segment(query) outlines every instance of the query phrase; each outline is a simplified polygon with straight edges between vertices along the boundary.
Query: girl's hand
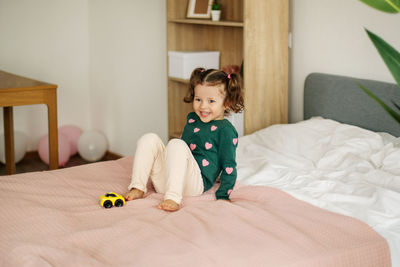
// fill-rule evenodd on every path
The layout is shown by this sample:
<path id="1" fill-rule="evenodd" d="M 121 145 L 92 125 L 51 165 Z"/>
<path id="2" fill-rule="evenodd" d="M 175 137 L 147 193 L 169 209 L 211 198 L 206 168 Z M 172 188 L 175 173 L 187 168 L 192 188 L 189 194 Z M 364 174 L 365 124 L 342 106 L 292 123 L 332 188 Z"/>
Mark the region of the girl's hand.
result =
<path id="1" fill-rule="evenodd" d="M 217 199 L 217 201 L 222 201 L 231 202 L 231 200 L 227 199 Z"/>

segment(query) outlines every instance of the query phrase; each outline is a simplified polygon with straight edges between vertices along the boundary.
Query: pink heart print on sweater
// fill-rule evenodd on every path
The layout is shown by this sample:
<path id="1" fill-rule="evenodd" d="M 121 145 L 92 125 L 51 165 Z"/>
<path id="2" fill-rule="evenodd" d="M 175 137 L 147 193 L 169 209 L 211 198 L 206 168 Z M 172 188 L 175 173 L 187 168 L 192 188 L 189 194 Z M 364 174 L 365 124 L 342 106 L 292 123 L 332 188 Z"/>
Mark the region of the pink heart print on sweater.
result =
<path id="1" fill-rule="evenodd" d="M 190 147 L 190 148 L 192 151 L 196 148 L 196 144 L 192 144 L 191 142 Z"/>
<path id="2" fill-rule="evenodd" d="M 215 131 L 217 128 L 218 127 L 214 125 L 212 126 L 211 127 L 211 131 Z"/>
<path id="3" fill-rule="evenodd" d="M 229 167 L 225 168 L 225 170 L 227 174 L 231 174 L 233 172 L 233 168 L 232 167 Z"/>
<path id="4" fill-rule="evenodd" d="M 188 123 L 192 123 L 196 121 L 194 119 L 190 119 L 189 118 Z"/>
<path id="5" fill-rule="evenodd" d="M 202 162 L 202 166 L 205 167 L 209 165 L 209 162 L 205 159 L 203 159 Z"/>
<path id="6" fill-rule="evenodd" d="M 205 144 L 206 151 L 207 150 L 211 149 L 213 145 L 211 143 L 207 142 Z"/>
<path id="7" fill-rule="evenodd" d="M 193 132 L 194 130 L 194 134 L 195 133 L 199 132 L 201 130 L 198 128 L 194 128 Z"/>
<path id="8" fill-rule="evenodd" d="M 238 141 L 238 139 L 237 138 L 233 138 L 233 144 L 236 145 Z"/>

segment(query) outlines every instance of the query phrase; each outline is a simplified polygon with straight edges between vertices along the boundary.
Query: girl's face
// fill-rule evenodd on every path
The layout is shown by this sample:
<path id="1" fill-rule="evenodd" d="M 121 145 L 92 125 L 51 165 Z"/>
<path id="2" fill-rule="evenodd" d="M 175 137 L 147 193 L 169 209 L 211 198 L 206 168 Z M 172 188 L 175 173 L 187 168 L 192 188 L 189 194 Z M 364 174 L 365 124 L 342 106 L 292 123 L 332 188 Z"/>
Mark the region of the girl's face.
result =
<path id="1" fill-rule="evenodd" d="M 200 84 L 195 86 L 194 93 L 195 93 L 193 103 L 193 108 L 195 113 L 200 117 L 201 121 L 205 123 L 209 122 L 213 120 L 222 120 L 224 117 L 225 106 L 224 105 L 225 95 L 224 86 L 223 84 L 211 86 L 203 85 Z"/>

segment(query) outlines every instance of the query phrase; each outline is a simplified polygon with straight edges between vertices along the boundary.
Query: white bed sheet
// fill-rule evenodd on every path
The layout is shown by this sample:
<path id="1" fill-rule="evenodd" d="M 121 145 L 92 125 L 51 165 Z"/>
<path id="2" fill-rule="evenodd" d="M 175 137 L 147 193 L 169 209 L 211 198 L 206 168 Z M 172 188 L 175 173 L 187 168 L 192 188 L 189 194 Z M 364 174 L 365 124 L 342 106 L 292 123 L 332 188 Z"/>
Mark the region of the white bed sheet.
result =
<path id="1" fill-rule="evenodd" d="M 383 236 L 388 242 L 391 252 L 392 266 L 400 266 L 400 144 L 395 139 L 357 127 L 318 117 L 297 123 L 284 125 L 274 125 L 247 136 L 241 137 L 237 151 L 238 175 L 238 182 L 247 185 L 259 185 L 275 187 L 284 191 L 299 199 L 327 210 L 356 218 L 366 223 Z"/>

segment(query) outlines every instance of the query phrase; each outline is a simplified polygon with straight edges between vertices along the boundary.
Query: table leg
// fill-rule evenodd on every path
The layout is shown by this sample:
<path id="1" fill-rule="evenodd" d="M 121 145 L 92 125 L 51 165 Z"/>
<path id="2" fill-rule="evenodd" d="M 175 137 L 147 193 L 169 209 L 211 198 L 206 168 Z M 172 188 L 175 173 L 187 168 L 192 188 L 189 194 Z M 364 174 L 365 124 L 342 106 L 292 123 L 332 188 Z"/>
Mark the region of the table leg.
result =
<path id="1" fill-rule="evenodd" d="M 15 162 L 14 141 L 14 137 L 13 116 L 13 107 L 11 106 L 9 107 L 3 107 L 4 127 L 4 134 L 5 150 L 6 170 L 7 174 L 15 174 L 16 172 Z"/>
<path id="2" fill-rule="evenodd" d="M 51 170 L 59 168 L 58 167 L 58 135 L 57 114 L 57 100 L 55 92 L 54 94 L 47 105 L 48 109 L 48 119 L 49 141 L 49 165 Z"/>

